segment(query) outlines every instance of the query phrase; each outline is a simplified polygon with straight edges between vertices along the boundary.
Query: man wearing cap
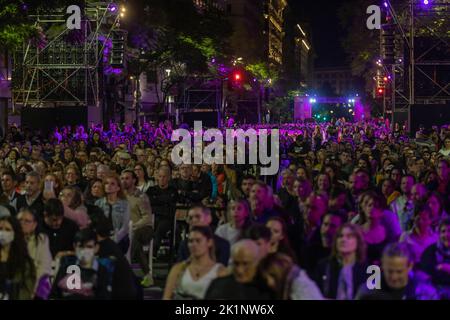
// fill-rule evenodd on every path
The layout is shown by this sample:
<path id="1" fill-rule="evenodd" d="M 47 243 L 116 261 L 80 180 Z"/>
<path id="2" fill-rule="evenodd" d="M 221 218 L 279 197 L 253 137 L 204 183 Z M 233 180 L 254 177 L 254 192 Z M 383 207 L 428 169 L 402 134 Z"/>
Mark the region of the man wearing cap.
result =
<path id="1" fill-rule="evenodd" d="M 129 153 L 124 151 L 119 151 L 117 155 L 119 170 L 117 171 L 121 172 L 127 168 L 130 164 L 131 160 L 131 157 Z"/>

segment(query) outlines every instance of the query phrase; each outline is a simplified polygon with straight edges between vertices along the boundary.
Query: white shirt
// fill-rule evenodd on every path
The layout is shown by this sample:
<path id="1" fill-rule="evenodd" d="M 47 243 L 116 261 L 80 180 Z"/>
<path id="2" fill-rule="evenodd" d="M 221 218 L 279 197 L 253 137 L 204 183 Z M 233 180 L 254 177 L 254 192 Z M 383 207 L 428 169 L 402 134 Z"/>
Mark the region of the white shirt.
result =
<path id="1" fill-rule="evenodd" d="M 190 272 L 188 267 L 184 272 L 180 284 L 178 288 L 178 292 L 183 295 L 186 295 L 201 300 L 205 298 L 206 292 L 209 287 L 210 283 L 218 276 L 218 269 L 222 266 L 220 263 L 216 263 L 210 270 L 210 271 L 201 277 L 197 280 L 193 279 Z"/>
<path id="2" fill-rule="evenodd" d="M 239 240 L 239 238 L 241 231 L 238 229 L 231 226 L 230 223 L 226 223 L 222 225 L 221 225 L 216 229 L 215 234 L 220 237 L 226 240 L 230 243 L 230 247 L 231 246 Z"/>

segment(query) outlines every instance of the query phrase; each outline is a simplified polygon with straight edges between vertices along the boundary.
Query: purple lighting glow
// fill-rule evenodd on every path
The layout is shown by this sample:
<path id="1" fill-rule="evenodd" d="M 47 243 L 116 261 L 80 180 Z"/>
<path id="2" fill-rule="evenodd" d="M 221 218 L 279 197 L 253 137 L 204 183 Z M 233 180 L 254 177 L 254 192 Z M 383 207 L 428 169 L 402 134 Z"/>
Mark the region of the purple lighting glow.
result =
<path id="1" fill-rule="evenodd" d="M 387 9 L 388 5 L 388 4 L 385 0 L 384 5 Z"/>
<path id="2" fill-rule="evenodd" d="M 422 2 L 426 5 L 430 4 L 429 3 L 429 0 L 425 0 Z"/>
<path id="3" fill-rule="evenodd" d="M 117 11 L 118 7 L 116 4 L 111 4 L 109 7 L 109 11 L 112 12 L 113 12 Z"/>

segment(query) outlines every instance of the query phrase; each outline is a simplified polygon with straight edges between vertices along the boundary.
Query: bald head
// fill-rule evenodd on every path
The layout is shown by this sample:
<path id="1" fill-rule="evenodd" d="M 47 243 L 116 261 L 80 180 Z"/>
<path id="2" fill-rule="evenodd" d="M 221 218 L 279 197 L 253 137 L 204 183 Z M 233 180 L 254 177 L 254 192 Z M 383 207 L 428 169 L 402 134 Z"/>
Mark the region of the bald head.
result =
<path id="1" fill-rule="evenodd" d="M 248 239 L 244 239 L 237 242 L 232 246 L 231 251 L 231 256 L 233 257 L 243 252 L 252 255 L 256 260 L 259 254 L 258 249 L 259 251 L 258 246 L 255 241 Z"/>
<path id="2" fill-rule="evenodd" d="M 233 273 L 236 281 L 240 283 L 247 283 L 252 282 L 254 278 L 256 273 L 259 260 L 259 251 L 258 246 L 255 241 L 247 239 L 239 241 L 232 246 L 231 252 L 233 269 Z"/>
<path id="3" fill-rule="evenodd" d="M 163 189 L 166 189 L 169 185 L 170 178 L 171 174 L 171 171 L 169 167 L 165 166 L 161 166 L 158 170 L 157 177 L 157 182 L 159 187 Z"/>

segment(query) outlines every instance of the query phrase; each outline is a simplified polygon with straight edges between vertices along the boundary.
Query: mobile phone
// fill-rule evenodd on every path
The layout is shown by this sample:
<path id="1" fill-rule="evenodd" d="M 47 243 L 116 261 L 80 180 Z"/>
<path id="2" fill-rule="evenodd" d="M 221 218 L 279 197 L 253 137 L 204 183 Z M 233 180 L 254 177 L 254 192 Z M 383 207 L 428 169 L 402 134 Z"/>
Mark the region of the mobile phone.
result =
<path id="1" fill-rule="evenodd" d="M 44 190 L 47 191 L 54 191 L 53 186 L 54 186 L 54 182 L 52 181 L 45 181 L 44 186 Z"/>

